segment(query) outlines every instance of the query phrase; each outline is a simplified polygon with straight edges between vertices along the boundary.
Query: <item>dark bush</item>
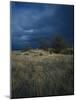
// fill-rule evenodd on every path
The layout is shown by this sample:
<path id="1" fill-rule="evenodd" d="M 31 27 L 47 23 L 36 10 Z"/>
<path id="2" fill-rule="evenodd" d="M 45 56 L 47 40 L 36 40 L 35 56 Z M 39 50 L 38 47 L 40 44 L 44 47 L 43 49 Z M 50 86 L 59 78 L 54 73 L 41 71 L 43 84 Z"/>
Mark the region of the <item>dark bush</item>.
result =
<path id="1" fill-rule="evenodd" d="M 61 52 L 59 53 L 66 54 L 74 54 L 74 52 L 73 48 L 68 48 L 61 50 Z"/>
<path id="2" fill-rule="evenodd" d="M 27 52 L 23 55 L 29 55 L 29 53 Z"/>
<path id="3" fill-rule="evenodd" d="M 28 46 L 24 48 L 20 51 L 24 52 L 32 49 L 32 47 Z"/>
<path id="4" fill-rule="evenodd" d="M 41 56 L 44 54 L 42 53 L 38 54 Z"/>
<path id="5" fill-rule="evenodd" d="M 50 54 L 54 53 L 54 52 L 53 48 L 49 48 L 48 50 Z"/>
<path id="6" fill-rule="evenodd" d="M 60 53 L 62 49 L 68 48 L 67 47 L 67 43 L 66 42 L 62 37 L 56 36 L 53 40 L 51 47 L 52 47 L 54 52 L 56 53 Z"/>

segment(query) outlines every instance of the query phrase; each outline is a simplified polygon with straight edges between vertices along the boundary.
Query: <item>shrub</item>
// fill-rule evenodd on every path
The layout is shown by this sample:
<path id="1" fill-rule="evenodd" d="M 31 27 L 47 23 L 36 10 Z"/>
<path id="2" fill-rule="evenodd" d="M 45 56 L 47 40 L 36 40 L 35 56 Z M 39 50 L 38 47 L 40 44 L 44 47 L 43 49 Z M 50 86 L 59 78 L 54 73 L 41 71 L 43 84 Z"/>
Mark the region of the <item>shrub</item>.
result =
<path id="1" fill-rule="evenodd" d="M 28 46 L 26 47 L 23 49 L 22 48 L 22 52 L 24 52 L 32 49 L 32 47 Z"/>
<path id="2" fill-rule="evenodd" d="M 50 54 L 54 53 L 54 52 L 53 48 L 49 48 L 48 51 Z"/>
<path id="3" fill-rule="evenodd" d="M 63 49 L 67 48 L 67 43 L 66 42 L 62 37 L 56 36 L 53 41 L 52 43 L 52 47 L 55 53 L 60 53 L 62 49 Z"/>
<path id="4" fill-rule="evenodd" d="M 62 49 L 60 53 L 65 54 L 74 54 L 74 52 L 73 48 L 65 48 L 67 49 Z"/>
<path id="5" fill-rule="evenodd" d="M 23 55 L 29 55 L 29 53 L 27 52 Z"/>
<path id="6" fill-rule="evenodd" d="M 38 54 L 41 56 L 44 54 L 42 53 Z"/>

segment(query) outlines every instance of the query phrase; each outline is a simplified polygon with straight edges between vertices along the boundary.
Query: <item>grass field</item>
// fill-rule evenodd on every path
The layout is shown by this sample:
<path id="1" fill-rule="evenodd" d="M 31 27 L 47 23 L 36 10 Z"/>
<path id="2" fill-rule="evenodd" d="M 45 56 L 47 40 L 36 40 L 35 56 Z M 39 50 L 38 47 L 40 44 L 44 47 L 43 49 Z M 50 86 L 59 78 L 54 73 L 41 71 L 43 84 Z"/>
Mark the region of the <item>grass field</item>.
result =
<path id="1" fill-rule="evenodd" d="M 74 94 L 74 81 L 73 83 L 74 75 L 74 63 L 73 54 L 58 54 L 52 53 L 51 55 L 48 51 L 40 50 L 32 50 L 24 52 L 18 51 L 12 51 L 11 58 L 11 66 L 12 64 L 11 73 L 12 73 L 11 76 L 12 80 L 11 84 L 12 90 L 12 98 L 28 97 L 45 96 L 51 96 L 66 95 L 70 95 Z"/>

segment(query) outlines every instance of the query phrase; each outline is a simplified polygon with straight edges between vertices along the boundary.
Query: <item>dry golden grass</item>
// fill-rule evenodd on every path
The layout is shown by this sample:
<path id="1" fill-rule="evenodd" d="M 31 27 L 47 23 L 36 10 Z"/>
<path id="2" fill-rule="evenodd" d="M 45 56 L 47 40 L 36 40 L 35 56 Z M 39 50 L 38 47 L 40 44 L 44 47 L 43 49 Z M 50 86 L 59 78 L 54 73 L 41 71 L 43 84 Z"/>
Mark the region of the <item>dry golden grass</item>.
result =
<path id="1" fill-rule="evenodd" d="M 64 95 L 74 94 L 73 93 L 74 87 L 73 80 L 74 68 L 73 55 L 56 54 L 50 54 L 49 52 L 42 50 L 32 50 L 25 52 L 17 51 L 13 51 L 11 56 L 12 70 L 12 98 L 27 97 L 45 96 Z"/>

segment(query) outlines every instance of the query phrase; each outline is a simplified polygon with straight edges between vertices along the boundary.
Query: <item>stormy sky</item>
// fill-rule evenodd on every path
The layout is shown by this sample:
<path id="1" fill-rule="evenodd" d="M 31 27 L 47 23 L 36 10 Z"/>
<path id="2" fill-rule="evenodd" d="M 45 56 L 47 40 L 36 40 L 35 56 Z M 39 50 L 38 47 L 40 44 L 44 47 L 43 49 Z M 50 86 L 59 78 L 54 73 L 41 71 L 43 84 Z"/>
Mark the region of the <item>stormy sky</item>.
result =
<path id="1" fill-rule="evenodd" d="M 34 3 L 18 2 L 12 2 L 10 3 L 11 7 L 10 5 L 11 11 L 10 9 L 11 13 L 11 16 L 10 21 L 11 21 L 10 25 L 11 31 L 11 43 L 12 49 L 22 49 L 28 46 L 30 46 L 34 47 L 34 48 L 39 46 L 38 41 L 40 39 L 52 40 L 56 34 L 61 36 L 65 38 L 70 45 L 74 44 L 73 43 L 74 37 L 74 9 L 73 5 L 66 5 L 50 4 L 46 4 Z"/>

